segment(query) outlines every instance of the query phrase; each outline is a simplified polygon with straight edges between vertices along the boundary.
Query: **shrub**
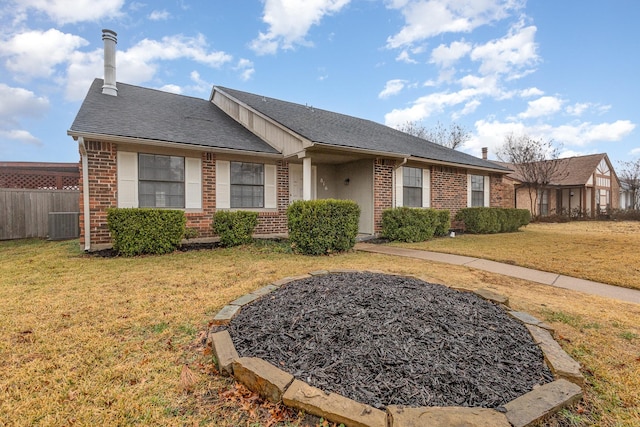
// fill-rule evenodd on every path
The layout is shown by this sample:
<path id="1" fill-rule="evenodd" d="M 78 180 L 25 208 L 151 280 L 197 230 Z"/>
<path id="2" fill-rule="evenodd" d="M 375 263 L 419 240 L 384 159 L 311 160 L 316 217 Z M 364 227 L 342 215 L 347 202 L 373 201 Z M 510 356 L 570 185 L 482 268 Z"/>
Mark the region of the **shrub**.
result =
<path id="1" fill-rule="evenodd" d="M 449 210 L 439 210 L 435 212 L 437 212 L 438 216 L 438 221 L 435 229 L 434 236 L 439 237 L 448 235 L 449 231 L 451 227 L 451 219 Z"/>
<path id="2" fill-rule="evenodd" d="M 291 204 L 287 211 L 289 238 L 293 249 L 297 252 L 310 255 L 318 255 L 344 251 L 353 248 L 358 231 L 360 211 L 359 206 L 354 201 L 346 200 L 323 199 L 310 201 L 297 201 Z"/>
<path id="3" fill-rule="evenodd" d="M 107 213 L 107 224 L 113 239 L 113 247 L 120 255 L 133 256 L 144 254 L 163 254 L 173 252 L 179 245 L 185 233 L 186 219 L 184 212 L 180 210 L 173 210 L 142 208 L 108 208 Z"/>
<path id="4" fill-rule="evenodd" d="M 489 234 L 503 232 L 515 232 L 521 227 L 529 224 L 531 218 L 529 210 L 523 209 L 510 209 L 479 207 L 473 208 L 466 208 L 459 210 L 454 218 L 458 221 L 463 221 L 467 232 L 478 234 Z"/>
<path id="5" fill-rule="evenodd" d="M 401 207 L 383 210 L 382 219 L 382 235 L 390 240 L 406 242 L 416 242 L 428 240 L 438 233 L 438 235 L 446 235 L 450 226 L 449 214 L 448 211 L 437 211 L 434 209 L 429 209 Z M 439 212 L 446 212 L 447 222 L 442 224 L 441 219 L 445 215 Z M 446 225 L 446 230 L 443 230 Z"/>
<path id="6" fill-rule="evenodd" d="M 220 237 L 220 246 L 227 247 L 237 246 L 243 244 L 251 243 L 253 232 L 258 222 L 258 213 L 246 211 L 218 211 L 214 214 L 212 226 L 214 233 Z"/>

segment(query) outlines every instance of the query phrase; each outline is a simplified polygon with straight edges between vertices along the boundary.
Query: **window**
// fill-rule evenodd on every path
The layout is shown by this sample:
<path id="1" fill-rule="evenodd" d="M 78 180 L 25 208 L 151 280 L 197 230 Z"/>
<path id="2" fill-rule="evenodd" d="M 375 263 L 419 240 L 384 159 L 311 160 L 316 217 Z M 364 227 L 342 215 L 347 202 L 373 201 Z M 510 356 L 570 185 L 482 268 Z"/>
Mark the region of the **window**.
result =
<path id="1" fill-rule="evenodd" d="M 485 186 L 484 181 L 485 177 L 481 175 L 471 175 L 471 207 L 484 207 L 484 194 Z"/>
<path id="2" fill-rule="evenodd" d="M 403 167 L 403 205 L 409 207 L 422 207 L 423 205 L 422 201 L 423 189 L 422 177 L 423 173 L 421 168 Z"/>
<path id="3" fill-rule="evenodd" d="M 539 215 L 544 216 L 548 216 L 549 214 L 549 207 L 548 202 L 549 190 L 539 190 L 538 194 L 539 204 Z"/>
<path id="4" fill-rule="evenodd" d="M 230 162 L 230 208 L 264 208 L 264 165 L 256 163 L 234 162 Z"/>
<path id="5" fill-rule="evenodd" d="M 148 154 L 139 154 L 138 161 L 138 179 L 139 207 L 174 208 L 185 208 L 185 161 L 184 157 L 171 156 Z"/>

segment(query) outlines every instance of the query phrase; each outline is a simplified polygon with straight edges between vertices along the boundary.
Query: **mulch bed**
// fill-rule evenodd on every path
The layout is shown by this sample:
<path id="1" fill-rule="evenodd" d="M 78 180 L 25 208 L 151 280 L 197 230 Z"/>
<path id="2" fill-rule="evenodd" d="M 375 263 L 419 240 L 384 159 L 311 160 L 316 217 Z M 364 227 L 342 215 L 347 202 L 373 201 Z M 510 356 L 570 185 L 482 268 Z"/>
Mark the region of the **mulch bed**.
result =
<path id="1" fill-rule="evenodd" d="M 471 293 L 457 291 L 411 278 L 371 273 L 344 273 L 313 277 L 293 282 L 244 307 L 228 326 L 233 342 L 240 356 L 259 357 L 290 373 L 295 377 L 325 391 L 333 392 L 378 408 L 392 404 L 412 406 L 458 406 L 496 408 L 532 390 L 534 386 L 552 381 L 553 377 L 543 360 L 543 355 L 525 327 L 499 307 Z"/>

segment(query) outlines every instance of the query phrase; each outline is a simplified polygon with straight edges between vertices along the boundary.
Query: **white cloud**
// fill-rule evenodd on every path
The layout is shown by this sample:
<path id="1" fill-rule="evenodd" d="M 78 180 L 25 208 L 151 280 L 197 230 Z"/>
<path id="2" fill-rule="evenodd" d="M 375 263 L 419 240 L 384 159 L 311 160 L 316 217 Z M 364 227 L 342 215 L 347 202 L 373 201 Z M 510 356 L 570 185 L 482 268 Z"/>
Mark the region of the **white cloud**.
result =
<path id="1" fill-rule="evenodd" d="M 471 44 L 463 41 L 456 41 L 447 46 L 443 44 L 432 50 L 430 62 L 436 64 L 441 67 L 450 67 L 457 61 L 469 53 L 472 48 Z"/>
<path id="2" fill-rule="evenodd" d="M 49 108 L 50 104 L 46 97 L 40 97 L 31 91 L 23 88 L 12 87 L 0 82 L 0 124 L 5 123 L 15 123 L 18 118 L 27 116 L 30 117 L 38 117 L 45 113 Z"/>
<path id="3" fill-rule="evenodd" d="M 407 82 L 406 80 L 397 79 L 393 79 L 386 82 L 385 87 L 378 95 L 379 98 L 384 99 L 397 94 L 401 92 L 404 88 Z"/>
<path id="4" fill-rule="evenodd" d="M 518 113 L 518 117 L 526 119 L 527 118 L 533 118 L 550 115 L 560 111 L 563 101 L 557 97 L 549 96 L 544 96 L 534 100 L 528 102 L 528 107 L 526 111 L 519 114 Z"/>
<path id="5" fill-rule="evenodd" d="M 640 147 L 632 149 L 629 153 L 631 155 L 640 155 Z"/>
<path id="6" fill-rule="evenodd" d="M 173 84 L 167 84 L 160 87 L 159 90 L 176 94 L 182 94 L 183 92 L 181 87 L 177 85 Z"/>
<path id="7" fill-rule="evenodd" d="M 472 60 L 480 62 L 479 72 L 486 75 L 493 74 L 506 74 L 512 79 L 522 77 L 533 70 L 522 70 L 534 66 L 539 62 L 539 58 L 537 54 L 537 46 L 534 41 L 536 30 L 535 26 L 524 27 L 521 22 L 510 29 L 509 33 L 504 37 L 473 48 L 470 56 Z"/>
<path id="8" fill-rule="evenodd" d="M 118 51 L 116 59 L 117 65 L 117 80 L 133 84 L 139 84 L 153 79 L 157 72 L 160 61 L 170 61 L 182 59 L 191 60 L 215 68 L 219 67 L 232 60 L 232 56 L 222 51 L 209 51 L 203 34 L 196 37 L 187 37 L 180 35 L 164 37 L 160 40 L 144 39 L 125 51 Z M 70 57 L 70 62 L 67 72 L 67 80 L 66 97 L 71 100 L 81 100 L 85 95 L 88 87 L 95 77 L 101 77 L 103 73 L 103 52 L 101 48 L 87 53 L 76 51 Z"/>
<path id="9" fill-rule="evenodd" d="M 117 18 L 122 15 L 121 9 L 126 1 L 123 0 L 20 0 L 20 4 L 16 6 L 18 10 L 33 10 L 45 14 L 52 20 L 61 25 L 86 21 L 96 21 Z"/>
<path id="10" fill-rule="evenodd" d="M 28 131 L 21 128 L 20 120 L 26 118 L 35 118 L 40 117 L 46 113 L 50 106 L 49 100 L 45 97 L 39 97 L 31 91 L 23 88 L 12 87 L 0 82 L 0 138 L 15 141 L 24 144 L 41 145 L 41 141 Z"/>
<path id="11" fill-rule="evenodd" d="M 55 73 L 56 66 L 67 62 L 74 51 L 88 44 L 87 40 L 75 35 L 64 33 L 56 29 L 50 29 L 46 31 L 33 30 L 17 34 L 0 44 L 0 57 L 6 58 L 5 63 L 6 68 L 14 73 L 14 80 L 25 81 L 35 77 L 49 77 Z"/>
<path id="12" fill-rule="evenodd" d="M 540 96 L 544 94 L 544 92 L 536 87 L 531 87 L 533 88 L 528 88 L 520 91 L 519 94 L 520 97 L 525 98 L 536 96 Z"/>
<path id="13" fill-rule="evenodd" d="M 150 13 L 150 14 L 148 18 L 153 21 L 161 21 L 168 20 L 171 16 L 169 12 L 165 10 L 155 10 Z"/>
<path id="14" fill-rule="evenodd" d="M 593 154 L 597 154 L 597 152 L 593 150 L 586 151 L 566 150 L 561 150 L 558 157 L 561 158 L 577 157 L 582 156 Z"/>
<path id="15" fill-rule="evenodd" d="M 387 2 L 387 7 L 393 9 L 399 9 L 404 17 L 406 25 L 396 34 L 387 39 L 387 47 L 396 48 L 403 47 L 440 34 L 447 33 L 470 32 L 479 26 L 504 19 L 514 12 L 524 7 L 524 2 L 519 0 L 485 0 L 481 1 L 435 0 L 397 0 Z"/>
<path id="16" fill-rule="evenodd" d="M 410 64 L 417 64 L 418 62 L 410 57 L 410 55 L 408 51 L 407 50 L 403 50 L 395 59 L 400 62 L 404 62 Z"/>
<path id="17" fill-rule="evenodd" d="M 247 59 L 243 59 L 241 58 L 238 62 L 235 68 L 236 70 L 240 71 L 240 79 L 244 81 L 249 81 L 255 72 L 255 70 L 253 62 Z"/>
<path id="18" fill-rule="evenodd" d="M 260 32 L 257 38 L 250 43 L 250 47 L 258 54 L 274 54 L 279 49 L 291 49 L 296 45 L 309 45 L 305 38 L 311 27 L 320 23 L 323 17 L 338 12 L 352 0 L 266 0 L 262 20 L 270 27 L 266 33 Z"/>
<path id="19" fill-rule="evenodd" d="M 38 138 L 32 135 L 29 131 L 25 130 L 15 130 L 4 131 L 6 130 L 0 130 L 0 138 L 12 140 L 17 141 L 22 144 L 28 145 L 43 146 L 42 141 Z"/>

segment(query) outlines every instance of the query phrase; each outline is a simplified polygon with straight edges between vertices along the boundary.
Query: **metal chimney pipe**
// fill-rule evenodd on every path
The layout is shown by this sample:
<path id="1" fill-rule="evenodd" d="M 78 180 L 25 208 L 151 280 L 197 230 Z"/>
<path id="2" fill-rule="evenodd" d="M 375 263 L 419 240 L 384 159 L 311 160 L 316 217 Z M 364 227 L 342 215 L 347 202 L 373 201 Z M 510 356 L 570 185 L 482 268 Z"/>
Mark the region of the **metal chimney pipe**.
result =
<path id="1" fill-rule="evenodd" d="M 102 89 L 102 93 L 108 95 L 117 96 L 116 77 L 116 50 L 117 36 L 116 32 L 106 29 L 102 29 L 102 39 L 104 43 L 104 83 Z"/>

